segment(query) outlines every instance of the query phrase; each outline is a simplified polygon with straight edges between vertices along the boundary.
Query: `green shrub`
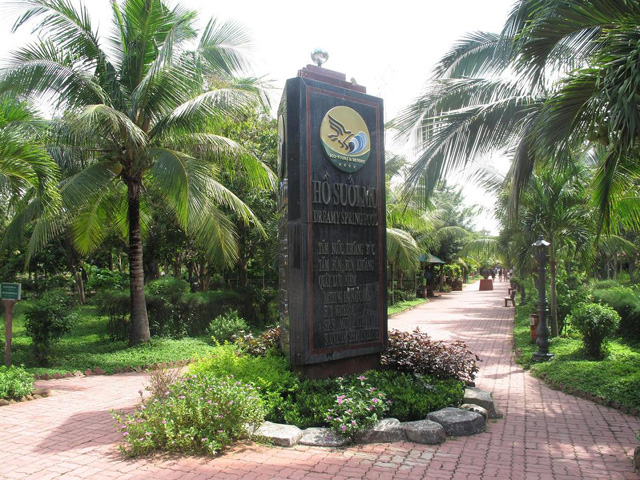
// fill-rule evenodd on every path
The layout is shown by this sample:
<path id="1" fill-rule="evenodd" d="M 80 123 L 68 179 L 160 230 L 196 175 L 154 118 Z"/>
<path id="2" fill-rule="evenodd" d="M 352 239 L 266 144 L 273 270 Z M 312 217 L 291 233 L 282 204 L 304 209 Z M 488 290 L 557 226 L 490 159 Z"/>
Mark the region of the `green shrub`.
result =
<path id="1" fill-rule="evenodd" d="M 434 341 L 425 333 L 420 332 L 418 328 L 410 333 L 393 329 L 389 333 L 389 339 L 387 351 L 382 354 L 382 364 L 391 370 L 432 376 L 438 379 L 458 379 L 464 381 L 472 381 L 479 370 L 476 362 L 480 359 L 469 350 L 464 342 L 458 341 L 448 344 L 441 341 Z"/>
<path id="2" fill-rule="evenodd" d="M 129 322 L 131 305 L 130 294 L 128 290 L 105 289 L 98 292 L 95 299 L 98 310 L 102 315 L 108 316 L 109 320 L 107 327 L 109 338 L 113 341 L 123 341 L 128 339 L 130 326 Z"/>
<path id="3" fill-rule="evenodd" d="M 169 276 L 152 281 L 145 286 L 145 292 L 150 331 L 153 336 L 163 336 L 179 338 L 186 336 L 188 333 L 187 325 L 184 319 L 184 314 L 185 298 L 189 292 L 189 284 L 184 280 Z"/>
<path id="4" fill-rule="evenodd" d="M 618 286 L 610 289 L 594 289 L 592 292 L 593 299 L 599 303 L 607 305 L 613 308 L 620 316 L 620 321 L 618 329 L 618 333 L 622 336 L 632 341 L 640 342 L 640 295 L 633 288 Z"/>
<path id="5" fill-rule="evenodd" d="M 26 395 L 30 395 L 33 391 L 34 385 L 34 375 L 28 372 L 22 367 L 12 366 L 8 368 L 5 366 L 0 366 L 0 398 L 5 399 L 18 399 Z"/>
<path id="6" fill-rule="evenodd" d="M 303 428 L 325 426 L 327 425 L 326 412 L 333 407 L 336 397 L 338 393 L 336 384 L 334 380 L 302 380 L 296 386 L 288 395 L 283 397 L 278 409 L 270 412 L 274 422 L 291 424 Z"/>
<path id="7" fill-rule="evenodd" d="M 32 339 L 34 354 L 39 365 L 46 365 L 53 346 L 62 336 L 70 331 L 72 323 L 76 320 L 77 316 L 70 309 L 74 300 L 64 293 L 59 291 L 51 291 L 45 293 L 42 297 L 33 301 L 24 308 L 26 334 Z"/>
<path id="8" fill-rule="evenodd" d="M 233 338 L 237 347 L 244 352 L 254 356 L 264 356 L 268 354 L 273 355 L 282 355 L 280 348 L 281 326 L 278 326 L 267 329 L 257 337 L 254 337 L 252 333 L 237 335 Z"/>
<path id="9" fill-rule="evenodd" d="M 240 381 L 251 384 L 256 387 L 265 404 L 267 419 L 271 421 L 282 421 L 284 417 L 284 409 L 288 408 L 285 401 L 298 387 L 299 381 L 297 376 L 289 370 L 287 361 L 284 357 L 276 356 L 255 357 L 250 355 L 239 355 L 232 344 L 217 346 L 212 356 L 203 359 L 190 366 L 190 372 L 218 378 L 222 378 L 228 375 L 232 375 Z"/>
<path id="10" fill-rule="evenodd" d="M 384 370 L 382 371 L 371 371 L 366 373 L 368 381 L 386 393 L 388 398 L 393 401 L 389 405 L 388 416 L 404 421 L 413 421 L 425 419 L 428 413 L 447 407 L 457 407 L 462 403 L 464 395 L 464 383 L 455 379 L 439 380 L 428 376 Z"/>
<path id="11" fill-rule="evenodd" d="M 87 266 L 88 281 L 86 287 L 86 291 L 100 293 L 105 290 L 115 289 L 120 290 L 129 290 L 129 276 L 126 272 L 114 271 L 97 267 L 92 265 Z"/>
<path id="12" fill-rule="evenodd" d="M 325 413 L 325 419 L 332 430 L 339 434 L 353 439 L 359 433 L 374 426 L 384 415 L 388 408 L 386 395 L 383 391 L 371 386 L 365 382 L 366 377 L 362 375 L 357 377 L 358 385 L 345 381 L 341 376 L 335 380 L 338 392 L 331 407 Z"/>
<path id="13" fill-rule="evenodd" d="M 596 304 L 582 304 L 575 307 L 568 319 L 569 324 L 580 332 L 587 356 L 598 358 L 602 358 L 602 346 L 606 339 L 612 337 L 619 323 L 620 317 L 615 310 L 607 306 Z"/>
<path id="14" fill-rule="evenodd" d="M 237 440 L 247 436 L 246 425 L 257 425 L 264 420 L 264 411 L 262 403 L 253 386 L 245 384 L 232 377 L 222 378 L 204 375 L 191 375 L 170 386 L 162 398 L 154 398 L 132 415 L 113 413 L 114 417 L 119 423 L 120 430 L 126 443 L 121 449 L 124 454 L 134 456 L 160 451 L 196 454 L 215 454 Z"/>
<path id="15" fill-rule="evenodd" d="M 239 317 L 237 311 L 233 310 L 221 315 L 212 320 L 207 329 L 207 334 L 211 336 L 216 341 L 222 343 L 230 340 L 238 333 L 249 329 L 248 325 L 243 318 Z"/>

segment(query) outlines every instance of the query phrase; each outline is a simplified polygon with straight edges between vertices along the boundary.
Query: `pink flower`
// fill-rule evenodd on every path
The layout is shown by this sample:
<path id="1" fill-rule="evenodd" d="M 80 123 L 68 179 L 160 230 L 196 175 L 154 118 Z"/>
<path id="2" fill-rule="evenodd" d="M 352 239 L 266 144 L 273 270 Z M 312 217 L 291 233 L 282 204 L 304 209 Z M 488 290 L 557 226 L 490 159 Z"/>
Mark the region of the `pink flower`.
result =
<path id="1" fill-rule="evenodd" d="M 187 398 L 183 395 L 181 395 L 177 397 L 179 398 L 177 399 L 183 399 Z"/>
<path id="2" fill-rule="evenodd" d="M 358 380 L 362 381 L 366 380 L 366 377 L 363 375 L 362 375 L 358 377 L 357 376 Z"/>
<path id="3" fill-rule="evenodd" d="M 203 437 L 201 440 L 202 442 L 206 442 L 208 440 L 207 437 Z"/>
<path id="4" fill-rule="evenodd" d="M 129 436 L 129 432 L 126 432 L 126 431 L 121 434 L 126 437 L 127 436 Z"/>
<path id="5" fill-rule="evenodd" d="M 375 403 L 379 402 L 379 399 L 378 398 L 374 398 L 373 397 L 372 402 Z"/>
<path id="6" fill-rule="evenodd" d="M 228 402 L 228 405 L 232 405 L 233 403 L 233 401 L 232 400 Z"/>
<path id="7" fill-rule="evenodd" d="M 347 425 L 342 425 L 341 429 L 343 430 L 341 431 L 345 431 L 347 427 L 345 426 Z"/>
<path id="8" fill-rule="evenodd" d="M 168 422 L 166 420 L 161 420 L 163 421 L 160 423 L 165 424 Z"/>

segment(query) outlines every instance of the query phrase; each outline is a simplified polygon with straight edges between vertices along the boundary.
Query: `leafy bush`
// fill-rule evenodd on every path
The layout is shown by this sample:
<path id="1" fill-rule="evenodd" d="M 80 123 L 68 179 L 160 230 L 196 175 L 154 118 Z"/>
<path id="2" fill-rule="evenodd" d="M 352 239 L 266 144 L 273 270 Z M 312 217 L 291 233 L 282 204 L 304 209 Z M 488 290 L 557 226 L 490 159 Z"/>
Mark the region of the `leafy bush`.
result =
<path id="1" fill-rule="evenodd" d="M 256 425 L 262 422 L 264 417 L 264 409 L 262 403 L 253 386 L 244 384 L 232 377 L 222 378 L 204 375 L 191 375 L 170 386 L 162 398 L 154 398 L 132 415 L 112 414 L 119 423 L 126 445 L 120 447 L 123 454 L 134 456 L 160 451 L 200 454 L 215 454 L 237 440 L 247 436 L 246 425 Z"/>
<path id="2" fill-rule="evenodd" d="M 209 357 L 202 359 L 190 367 L 190 372 L 220 378 L 230 374 L 240 381 L 251 384 L 257 388 L 266 406 L 267 419 L 273 421 L 283 420 L 283 410 L 287 408 L 284 401 L 298 388 L 299 381 L 297 376 L 289 370 L 287 360 L 283 357 L 274 356 L 258 357 L 247 355 L 239 355 L 236 351 L 235 346 L 231 344 L 215 347 L 214 354 Z"/>
<path id="3" fill-rule="evenodd" d="M 605 340 L 613 335 L 619 323 L 620 317 L 615 310 L 608 306 L 593 304 L 581 304 L 576 307 L 568 318 L 569 324 L 580 332 L 587 355 L 596 358 L 602 358 L 602 346 Z"/>
<path id="4" fill-rule="evenodd" d="M 450 406 L 456 407 L 463 403 L 464 391 L 464 383 L 453 379 L 441 380 L 435 379 L 429 376 L 399 372 L 387 370 L 381 371 L 371 371 L 366 373 L 368 381 L 386 393 L 388 397 L 392 402 L 389 406 L 388 416 L 405 421 L 423 420 L 428 413 Z"/>
<path id="5" fill-rule="evenodd" d="M 69 310 L 74 300 L 63 292 L 53 290 L 46 293 L 40 298 L 33 301 L 25 307 L 25 326 L 26 334 L 33 340 L 33 349 L 38 365 L 46 365 L 53 346 L 62 336 L 70 331 L 72 323 L 76 320 L 77 316 Z"/>
<path id="6" fill-rule="evenodd" d="M 382 418 L 388 407 L 385 393 L 365 383 L 366 377 L 362 375 L 357 378 L 359 385 L 355 385 L 344 381 L 342 377 L 336 378 L 338 393 L 335 398 L 333 407 L 326 411 L 326 420 L 331 429 L 337 433 L 353 439 L 356 435 L 373 426 Z"/>
<path id="7" fill-rule="evenodd" d="M 99 311 L 103 315 L 108 316 L 109 320 L 107 327 L 109 338 L 113 341 L 123 341 L 128 339 L 130 326 L 129 320 L 131 304 L 130 295 L 128 290 L 112 290 L 107 289 L 97 293 L 95 301 Z"/>
<path id="8" fill-rule="evenodd" d="M 33 391 L 34 385 L 34 375 L 28 372 L 22 367 L 12 366 L 8 368 L 5 366 L 0 366 L 0 398 L 5 399 L 18 399 L 26 395 L 30 395 Z"/>
<path id="9" fill-rule="evenodd" d="M 479 369 L 477 365 L 479 357 L 471 352 L 464 342 L 457 341 L 448 345 L 441 341 L 434 341 L 425 333 L 420 332 L 418 328 L 410 333 L 393 329 L 389 333 L 388 350 L 382 354 L 382 364 L 390 369 L 402 372 L 415 373 L 432 376 L 438 379 L 458 379 L 464 381 L 473 381 Z"/>
<path id="10" fill-rule="evenodd" d="M 588 289 L 584 282 L 585 280 L 585 275 L 580 273 L 567 273 L 563 266 L 559 266 L 556 279 L 557 303 L 558 301 L 557 309 L 559 325 L 557 326 L 561 333 L 566 325 L 566 317 L 570 314 L 573 307 L 578 304 L 587 302 L 589 295 Z"/>
<path id="11" fill-rule="evenodd" d="M 183 321 L 184 313 L 184 300 L 189 292 L 189 284 L 184 280 L 169 276 L 151 282 L 145 286 L 145 292 L 150 331 L 152 335 L 157 336 L 183 337 L 187 335 L 187 324 Z"/>
<path id="12" fill-rule="evenodd" d="M 260 335 L 255 338 L 251 332 L 247 334 L 236 335 L 233 339 L 237 346 L 239 348 L 244 352 L 254 356 L 264 356 L 269 353 L 275 355 L 283 355 L 279 348 L 281 333 L 281 326 L 276 326 L 266 330 Z"/>
<path id="13" fill-rule="evenodd" d="M 169 390 L 169 387 L 177 382 L 181 377 L 180 370 L 176 368 L 170 369 L 163 368 L 150 371 L 149 374 L 149 384 L 144 388 L 151 393 L 152 397 L 161 398 L 163 397 L 165 392 Z"/>
<path id="14" fill-rule="evenodd" d="M 207 334 L 211 336 L 216 341 L 221 343 L 232 339 L 232 337 L 242 331 L 248 330 L 249 327 L 243 318 L 239 317 L 237 311 L 233 310 L 220 315 L 213 320 L 212 320 L 207 330 Z"/>
<path id="15" fill-rule="evenodd" d="M 89 291 L 94 291 L 99 294 L 101 291 L 114 289 L 121 290 L 128 290 L 129 286 L 129 276 L 126 272 L 114 271 L 97 267 L 92 265 L 87 265 L 87 272 L 88 276 L 87 289 Z"/>
<path id="16" fill-rule="evenodd" d="M 593 299 L 599 303 L 607 305 L 613 308 L 620 316 L 620 321 L 618 329 L 618 333 L 622 336 L 633 341 L 640 342 L 640 295 L 632 288 L 619 286 L 609 289 L 594 289 L 592 292 Z"/>

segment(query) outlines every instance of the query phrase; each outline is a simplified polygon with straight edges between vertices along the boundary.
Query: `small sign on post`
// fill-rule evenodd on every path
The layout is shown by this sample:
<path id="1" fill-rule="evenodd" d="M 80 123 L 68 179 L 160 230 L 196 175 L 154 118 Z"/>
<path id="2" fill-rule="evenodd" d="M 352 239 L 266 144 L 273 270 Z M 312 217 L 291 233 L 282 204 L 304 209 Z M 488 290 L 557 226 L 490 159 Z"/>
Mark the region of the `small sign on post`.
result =
<path id="1" fill-rule="evenodd" d="M 2 299 L 5 309 L 5 365 L 10 368 L 11 364 L 11 353 L 12 331 L 12 322 L 13 310 L 15 303 L 21 299 L 21 283 L 0 283 L 0 298 Z"/>
<path id="2" fill-rule="evenodd" d="M 0 298 L 3 300 L 12 300 L 17 301 L 21 300 L 21 283 L 0 283 Z"/>

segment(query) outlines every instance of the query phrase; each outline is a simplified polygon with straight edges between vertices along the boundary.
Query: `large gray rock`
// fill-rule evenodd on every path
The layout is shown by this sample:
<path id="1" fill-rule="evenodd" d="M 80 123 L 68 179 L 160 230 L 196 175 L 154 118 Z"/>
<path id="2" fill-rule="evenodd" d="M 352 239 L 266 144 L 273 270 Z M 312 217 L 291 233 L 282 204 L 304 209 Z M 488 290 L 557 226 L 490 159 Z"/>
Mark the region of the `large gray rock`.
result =
<path id="1" fill-rule="evenodd" d="M 346 437 L 341 436 L 329 428 L 319 428 L 314 427 L 303 430 L 302 435 L 298 443 L 302 445 L 328 447 L 342 447 L 348 445 L 351 441 Z"/>
<path id="2" fill-rule="evenodd" d="M 485 431 L 485 421 L 481 414 L 455 408 L 448 407 L 438 411 L 427 414 L 427 419 L 433 421 L 442 425 L 447 436 L 466 436 L 480 433 Z"/>
<path id="3" fill-rule="evenodd" d="M 298 427 L 289 425 L 279 424 L 268 422 L 264 422 L 254 433 L 254 435 L 265 439 L 276 445 L 281 446 L 290 447 L 296 445 L 301 437 L 303 432 Z"/>
<path id="4" fill-rule="evenodd" d="M 474 404 L 486 409 L 491 419 L 502 418 L 503 414 L 496 408 L 491 393 L 474 387 L 467 387 L 465 390 L 463 403 L 468 404 Z"/>
<path id="5" fill-rule="evenodd" d="M 360 443 L 386 443 L 406 441 L 406 436 L 404 428 L 398 419 L 391 418 L 378 421 L 378 424 L 371 429 L 367 430 L 356 436 L 356 441 Z"/>
<path id="6" fill-rule="evenodd" d="M 407 439 L 412 442 L 431 445 L 440 444 L 446 441 L 446 435 L 443 426 L 435 422 L 428 420 L 421 420 L 419 421 L 407 422 L 403 424 Z"/>
<path id="7" fill-rule="evenodd" d="M 462 404 L 459 408 L 463 410 L 471 411 L 479 414 L 483 416 L 485 422 L 488 421 L 489 417 L 488 413 L 486 409 L 478 405 L 474 404 Z"/>

